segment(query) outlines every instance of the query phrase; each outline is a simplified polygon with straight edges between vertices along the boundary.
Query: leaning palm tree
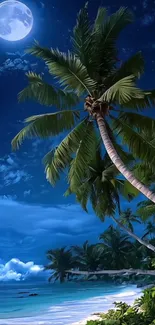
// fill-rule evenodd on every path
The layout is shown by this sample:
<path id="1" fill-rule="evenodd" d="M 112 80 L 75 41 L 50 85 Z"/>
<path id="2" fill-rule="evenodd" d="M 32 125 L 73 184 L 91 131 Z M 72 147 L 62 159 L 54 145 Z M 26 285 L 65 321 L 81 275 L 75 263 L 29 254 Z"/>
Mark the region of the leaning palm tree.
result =
<path id="1" fill-rule="evenodd" d="M 154 130 L 154 120 L 138 112 L 144 109 L 153 106 L 155 102 L 155 90 L 143 90 L 137 87 L 137 81 L 144 71 L 144 61 L 141 52 L 136 53 L 121 65 L 118 61 L 118 53 L 116 43 L 122 30 L 133 21 L 132 13 L 127 9 L 122 7 L 115 13 L 109 16 L 105 8 L 99 8 L 94 24 L 89 21 L 87 5 L 78 13 L 76 25 L 71 39 L 72 45 L 72 50 L 65 53 L 55 49 L 42 48 L 37 42 L 27 52 L 45 61 L 50 75 L 58 82 L 58 87 L 43 80 L 42 76 L 31 72 L 27 74 L 29 84 L 19 95 L 19 100 L 32 99 L 43 105 L 57 108 L 56 112 L 33 116 L 26 119 L 27 126 L 16 135 L 12 142 L 13 149 L 17 149 L 26 137 L 49 137 L 54 136 L 64 131 L 69 132 L 57 148 L 48 153 L 44 160 L 47 180 L 53 185 L 59 178 L 61 173 L 70 165 L 69 178 L 71 187 L 77 187 L 83 174 L 83 167 L 87 166 L 98 144 L 98 136 L 102 139 L 104 147 L 115 166 L 126 179 L 149 199 L 155 202 L 155 194 L 139 180 L 135 176 L 131 170 L 126 166 L 117 150 L 117 141 L 122 141 L 138 161 L 146 161 L 149 166 L 151 161 L 154 167 L 155 155 L 155 146 L 141 134 L 144 129 L 153 134 Z"/>
<path id="2" fill-rule="evenodd" d="M 55 280 L 60 280 L 61 283 L 65 281 L 65 280 L 68 276 L 68 274 L 66 271 L 75 267 L 75 261 L 72 255 L 71 250 L 68 250 L 64 247 L 60 249 L 50 250 L 47 253 L 47 257 L 50 262 L 51 263 L 46 266 L 45 265 L 45 270 L 50 270 L 52 271 L 52 275 L 49 278 L 49 282 L 52 280 L 57 281 Z"/>

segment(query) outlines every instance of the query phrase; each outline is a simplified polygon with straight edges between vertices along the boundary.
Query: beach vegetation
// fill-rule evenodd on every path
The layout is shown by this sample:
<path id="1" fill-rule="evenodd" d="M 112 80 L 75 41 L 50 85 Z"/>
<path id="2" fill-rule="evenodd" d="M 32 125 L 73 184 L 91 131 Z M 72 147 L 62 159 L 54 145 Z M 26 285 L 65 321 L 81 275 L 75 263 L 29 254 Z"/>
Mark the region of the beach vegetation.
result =
<path id="1" fill-rule="evenodd" d="M 62 283 L 67 279 L 69 278 L 69 274 L 66 273 L 66 270 L 71 269 L 76 266 L 76 264 L 72 255 L 71 250 L 67 249 L 64 246 L 63 248 L 50 250 L 46 253 L 47 259 L 51 262 L 47 265 L 46 265 L 44 269 L 49 271 L 50 270 L 52 271 L 52 275 L 49 278 L 49 282 L 59 280 L 61 284 Z"/>
<path id="2" fill-rule="evenodd" d="M 100 320 L 93 321 L 89 321 L 88 320 L 87 325 L 138 325 L 136 324 L 143 325 L 151 325 L 155 324 L 155 288 L 150 288 L 152 289 L 145 289 L 143 293 L 142 297 L 135 301 L 135 303 L 131 306 L 130 306 L 125 303 L 119 302 L 121 303 L 114 303 L 114 309 L 110 310 L 106 313 L 102 314 L 100 314 Z"/>
<path id="3" fill-rule="evenodd" d="M 154 281 L 155 273 L 155 265 L 153 252 L 145 247 L 134 241 L 117 227 L 110 225 L 99 237 L 97 244 L 92 244 L 87 241 L 85 241 L 83 245 L 77 246 L 73 246 L 69 248 L 63 248 L 47 251 L 47 257 L 50 262 L 45 268 L 45 270 L 50 270 L 52 274 L 49 280 L 51 281 L 55 281 L 59 280 L 60 282 L 69 281 L 81 281 L 85 280 L 96 281 L 107 281 L 117 283 L 121 283 L 125 281 L 127 283 L 134 283 L 142 285 L 150 284 Z"/>

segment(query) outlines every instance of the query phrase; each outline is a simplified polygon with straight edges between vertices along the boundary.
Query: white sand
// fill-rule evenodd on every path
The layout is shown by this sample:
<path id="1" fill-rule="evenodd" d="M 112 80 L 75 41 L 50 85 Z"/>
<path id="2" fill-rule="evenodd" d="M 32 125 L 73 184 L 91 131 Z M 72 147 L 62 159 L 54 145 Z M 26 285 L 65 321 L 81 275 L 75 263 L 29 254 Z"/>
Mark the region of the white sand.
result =
<path id="1" fill-rule="evenodd" d="M 96 315 L 92 315 L 87 318 L 79 322 L 74 323 L 71 325 L 86 325 L 88 321 L 93 320 L 93 321 L 98 320 L 100 320 L 100 317 Z"/>
<path id="2" fill-rule="evenodd" d="M 108 312 L 109 309 L 113 309 L 114 308 L 113 303 L 116 302 L 122 302 L 120 301 L 127 303 L 128 305 L 132 305 L 134 303 L 135 299 L 139 298 L 142 294 L 142 292 L 144 288 L 140 289 L 137 289 L 137 292 L 133 291 L 125 292 L 120 294 L 114 295 L 112 295 L 112 300 L 111 307 L 110 305 L 107 309 L 103 307 L 103 311 L 101 311 L 104 313 Z M 71 325 L 86 325 L 88 321 L 93 320 L 98 320 L 102 319 L 97 315 L 93 315 L 93 314 L 86 318 L 79 322 L 72 323 Z M 100 310 L 99 313 L 101 313 L 101 312 Z M 124 296 L 124 300 L 123 298 Z"/>

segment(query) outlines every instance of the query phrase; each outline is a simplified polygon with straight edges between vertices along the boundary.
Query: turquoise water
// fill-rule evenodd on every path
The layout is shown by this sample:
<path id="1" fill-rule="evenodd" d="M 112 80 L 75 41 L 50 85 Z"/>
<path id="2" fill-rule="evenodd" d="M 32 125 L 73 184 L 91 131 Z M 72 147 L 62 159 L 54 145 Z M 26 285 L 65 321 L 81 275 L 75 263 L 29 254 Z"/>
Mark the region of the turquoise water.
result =
<path id="1" fill-rule="evenodd" d="M 7 284 L 0 284 L 0 324 L 21 324 L 19 325 L 28 324 L 46 324 L 57 325 L 64 324 L 69 325 L 86 317 L 93 312 L 103 311 L 111 307 L 113 302 L 118 299 L 121 300 L 129 298 L 133 299 L 138 293 L 138 292 L 135 286 L 129 286 L 108 284 L 96 282 L 67 283 L 62 285 L 58 284 L 38 283 L 32 284 L 24 283 Z M 36 293 L 39 295 L 35 297 L 28 297 L 29 293 Z M 24 294 L 20 292 L 29 292 Z"/>

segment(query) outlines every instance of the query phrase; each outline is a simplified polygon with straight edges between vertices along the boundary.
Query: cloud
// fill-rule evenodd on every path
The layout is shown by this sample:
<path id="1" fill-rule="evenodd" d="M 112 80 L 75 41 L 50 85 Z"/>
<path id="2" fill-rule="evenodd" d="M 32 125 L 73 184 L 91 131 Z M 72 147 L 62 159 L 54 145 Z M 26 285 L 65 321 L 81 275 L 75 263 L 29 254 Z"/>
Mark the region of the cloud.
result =
<path id="1" fill-rule="evenodd" d="M 24 194 L 24 197 L 26 197 L 30 195 L 31 194 L 31 190 L 29 189 L 30 190 L 25 190 L 23 194 Z"/>
<path id="2" fill-rule="evenodd" d="M 35 71 L 37 67 L 38 64 L 35 62 L 33 62 L 33 63 L 25 59 L 25 54 L 18 51 L 14 53 L 13 53 L 8 52 L 6 53 L 8 57 L 2 64 L 0 67 L 0 74 L 11 71 L 16 70 L 28 71 L 32 70 Z"/>
<path id="3" fill-rule="evenodd" d="M 80 206 L 75 204 L 69 205 L 64 205 L 48 206 L 36 204 L 34 205 L 20 203 L 6 196 L 0 197 L 0 215 L 1 219 L 0 240 L 1 244 L 0 251 L 0 257 L 6 260 L 6 258 L 11 259 L 14 255 L 21 259 L 27 259 L 28 258 L 40 263 L 43 263 L 43 259 L 45 262 L 45 254 L 48 249 L 53 248 L 82 243 L 87 239 L 95 242 L 100 234 L 107 225 L 107 221 L 104 225 L 100 221 L 93 213 L 88 214 L 83 211 Z"/>
<path id="4" fill-rule="evenodd" d="M 4 182 L 6 186 L 7 186 L 11 184 L 16 184 L 18 183 L 22 180 L 26 181 L 31 177 L 27 174 L 28 173 L 22 170 L 17 170 L 13 172 L 13 171 L 8 172 L 4 177 Z"/>
<path id="5" fill-rule="evenodd" d="M 45 278 L 47 273 L 43 272 L 43 266 L 37 265 L 32 262 L 32 261 L 25 263 L 16 258 L 13 258 L 5 264 L 0 264 L 0 281 L 10 281 L 14 280 L 17 281 L 21 281 L 29 279 L 33 277 L 41 278 Z"/>
<path id="6" fill-rule="evenodd" d="M 56 234 L 57 232 L 67 234 L 77 235 L 85 232 L 85 226 L 87 226 L 87 232 L 93 232 L 100 223 L 97 218 L 93 215 L 88 214 L 83 211 L 79 205 L 72 204 L 70 205 L 58 205 L 54 206 L 40 205 L 31 205 L 23 203 L 20 203 L 7 197 L 0 197 L 1 223 L 1 229 L 10 227 L 14 230 L 18 231 L 23 234 L 28 235 L 34 235 L 39 232 L 44 234 L 45 230 Z"/>
<path id="7" fill-rule="evenodd" d="M 111 218 L 106 218 L 105 222 L 103 223 L 97 218 L 91 209 L 89 214 L 83 211 L 80 205 L 74 204 L 62 204 L 50 206 L 48 205 L 20 203 L 11 197 L 3 196 L 0 199 L 0 217 L 1 221 L 0 236 L 0 257 L 5 260 L 11 259 L 15 256 L 22 260 L 32 260 L 38 264 L 42 264 L 46 263 L 46 250 L 54 248 L 59 248 L 65 246 L 80 245 L 87 239 L 91 242 L 97 242 L 100 234 L 112 223 Z M 137 234 L 142 233 L 142 228 L 137 224 L 135 228 Z M 124 203 L 122 208 L 126 208 L 125 203 Z M 133 203 L 132 202 L 132 207 L 134 208 Z"/>
<path id="8" fill-rule="evenodd" d="M 27 182 L 25 181 L 29 180 L 32 176 L 28 174 L 25 170 L 21 169 L 17 158 L 15 155 L 9 155 L 2 158 L 0 160 L 0 175 L 2 179 L 1 184 L 3 183 L 3 186 L 8 186 L 14 184 L 20 183 L 22 181 Z"/>

